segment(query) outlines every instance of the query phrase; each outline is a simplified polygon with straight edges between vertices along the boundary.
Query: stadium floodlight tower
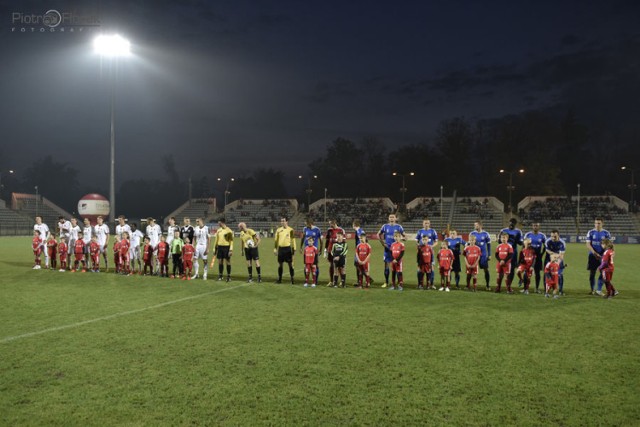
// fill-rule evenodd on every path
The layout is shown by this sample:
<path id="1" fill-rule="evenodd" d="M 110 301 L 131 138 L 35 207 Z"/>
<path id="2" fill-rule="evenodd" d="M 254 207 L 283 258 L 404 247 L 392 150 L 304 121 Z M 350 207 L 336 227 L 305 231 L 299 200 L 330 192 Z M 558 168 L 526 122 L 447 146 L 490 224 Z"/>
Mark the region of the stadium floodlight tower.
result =
<path id="1" fill-rule="evenodd" d="M 636 169 L 625 166 L 621 166 L 621 170 L 626 170 L 630 171 L 630 183 L 628 187 L 630 191 L 630 195 L 629 210 L 632 212 L 636 212 L 634 200 L 635 201 L 634 193 L 637 186 L 635 183 L 635 173 Z"/>
<path id="2" fill-rule="evenodd" d="M 402 179 L 402 186 L 400 190 L 402 194 L 402 206 L 404 210 L 405 208 L 405 194 L 407 190 L 406 185 L 406 177 L 409 176 L 415 176 L 415 172 L 401 173 L 397 172 L 393 172 L 392 175 L 395 176 L 400 176 Z"/>
<path id="3" fill-rule="evenodd" d="M 512 203 L 512 193 L 515 188 L 513 184 L 513 176 L 515 173 L 522 174 L 526 171 L 523 169 L 519 169 L 515 171 L 508 171 L 504 169 L 500 169 L 498 173 L 504 174 L 508 174 L 509 176 L 509 183 L 507 187 L 508 191 L 508 194 L 509 214 L 513 214 Z"/>
<path id="4" fill-rule="evenodd" d="M 305 191 L 307 195 L 307 204 L 308 212 L 310 213 L 311 196 L 312 192 L 312 184 L 311 186 L 312 179 L 318 179 L 318 175 L 308 175 L 307 178 L 307 187 Z M 304 178 L 303 175 L 298 175 L 298 179 L 302 180 Z"/>
<path id="5" fill-rule="evenodd" d="M 111 106 L 110 143 L 110 184 L 109 197 L 110 209 L 109 222 L 113 227 L 115 223 L 115 211 L 116 207 L 115 200 L 115 89 L 116 69 L 119 58 L 130 56 L 130 41 L 116 34 L 114 35 L 100 35 L 95 38 L 93 42 L 94 52 L 110 61 L 111 81 L 111 95 L 110 100 Z"/>

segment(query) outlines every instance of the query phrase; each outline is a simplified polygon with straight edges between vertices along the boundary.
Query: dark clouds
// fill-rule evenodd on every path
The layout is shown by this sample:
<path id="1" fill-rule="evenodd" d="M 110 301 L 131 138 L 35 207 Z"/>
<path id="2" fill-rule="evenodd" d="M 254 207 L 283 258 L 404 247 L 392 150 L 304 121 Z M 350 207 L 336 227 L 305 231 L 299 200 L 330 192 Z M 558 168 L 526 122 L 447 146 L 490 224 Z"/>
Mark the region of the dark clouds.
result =
<path id="1" fill-rule="evenodd" d="M 121 63 L 116 101 L 119 181 L 142 174 L 154 177 L 161 175 L 161 157 L 167 153 L 175 158 L 180 174 L 230 175 L 247 172 L 256 167 L 280 167 L 297 174 L 335 138 L 377 137 L 390 147 L 429 140 L 439 121 L 451 117 L 489 118 L 528 110 L 574 106 L 584 114 L 625 127 L 636 126 L 631 113 L 639 95 L 639 45 L 636 2 L 443 2 L 329 2 L 165 1 L 57 2 L 55 8 L 74 7 L 100 12 L 103 29 L 116 30 L 132 38 L 134 57 Z M 12 163 L 23 169 L 40 153 L 67 160 L 89 180 L 105 181 L 108 167 L 103 158 L 108 154 L 109 80 L 104 66 L 90 52 L 91 34 L 15 34 L 6 23 L 16 4 L 0 3 L 2 71 L 0 113 L 3 132 L 0 163 Z M 36 12 L 51 7 L 48 1 L 22 2 L 19 7 Z"/>

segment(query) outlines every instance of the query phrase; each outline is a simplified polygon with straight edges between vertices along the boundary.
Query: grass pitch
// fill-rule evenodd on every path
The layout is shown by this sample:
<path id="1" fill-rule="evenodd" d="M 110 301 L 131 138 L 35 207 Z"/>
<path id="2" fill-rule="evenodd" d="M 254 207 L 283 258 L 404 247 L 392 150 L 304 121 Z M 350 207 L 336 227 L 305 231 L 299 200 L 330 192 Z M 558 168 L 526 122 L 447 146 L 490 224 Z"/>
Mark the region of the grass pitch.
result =
<path id="1" fill-rule="evenodd" d="M 382 278 L 380 246 L 374 242 L 373 276 L 378 280 L 371 290 L 302 287 L 301 256 L 296 257 L 298 285 L 274 285 L 276 266 L 269 239 L 260 245 L 265 283 L 246 285 L 244 261 L 235 254 L 232 283 L 197 280 L 187 282 L 153 277 L 123 277 L 112 274 L 73 274 L 33 269 L 29 238 L 1 238 L 0 261 L 2 265 L 0 323 L 0 424 L 5 425 L 580 425 L 637 425 L 640 418 L 640 332 L 639 246 L 617 245 L 615 283 L 622 294 L 610 301 L 588 295 L 585 246 L 569 244 L 565 277 L 566 297 L 553 301 L 538 295 L 417 291 L 411 256 L 405 264 L 405 292 L 392 292 L 378 288 Z M 322 284 L 327 284 L 327 262 L 321 263 Z M 350 265 L 347 282 L 352 283 L 355 275 Z"/>

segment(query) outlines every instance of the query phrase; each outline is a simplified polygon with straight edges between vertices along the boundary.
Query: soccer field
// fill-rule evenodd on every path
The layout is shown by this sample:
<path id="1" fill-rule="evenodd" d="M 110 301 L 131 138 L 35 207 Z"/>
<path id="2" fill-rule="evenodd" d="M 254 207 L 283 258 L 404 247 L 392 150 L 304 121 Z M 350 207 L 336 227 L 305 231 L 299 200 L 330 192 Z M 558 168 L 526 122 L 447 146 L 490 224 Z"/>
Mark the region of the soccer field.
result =
<path id="1" fill-rule="evenodd" d="M 380 244 L 373 242 L 372 276 L 377 280 L 372 289 L 303 288 L 301 256 L 296 254 L 297 285 L 274 285 L 276 266 L 269 238 L 261 243 L 264 284 L 245 284 L 247 272 L 239 253 L 234 258 L 231 284 L 210 279 L 185 281 L 149 277 L 33 271 L 29 238 L 0 238 L 0 261 L 2 265 L 0 323 L 0 425 L 519 425 L 638 425 L 640 418 L 640 288 L 638 284 L 640 245 L 617 245 L 615 283 L 621 295 L 609 301 L 588 295 L 585 245 L 568 245 L 564 297 L 556 301 L 537 295 L 415 291 L 414 244 L 408 243 L 404 292 L 381 290 L 382 268 Z M 327 283 L 328 269 L 325 260 L 321 261 L 321 284 Z M 354 268 L 349 264 L 347 283 L 354 282 Z"/>

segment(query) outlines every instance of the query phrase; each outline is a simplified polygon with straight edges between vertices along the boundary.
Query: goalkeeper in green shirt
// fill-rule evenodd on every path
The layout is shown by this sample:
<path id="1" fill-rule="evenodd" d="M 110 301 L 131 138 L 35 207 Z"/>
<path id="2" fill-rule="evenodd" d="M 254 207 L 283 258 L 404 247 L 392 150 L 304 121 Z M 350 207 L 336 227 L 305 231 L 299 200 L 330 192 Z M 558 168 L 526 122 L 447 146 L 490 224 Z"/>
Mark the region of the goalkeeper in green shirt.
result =
<path id="1" fill-rule="evenodd" d="M 183 275 L 183 265 L 181 257 L 182 255 L 182 249 L 184 245 L 184 242 L 181 237 L 179 231 L 174 231 L 174 238 L 171 242 L 170 247 L 170 252 L 172 256 L 173 266 L 173 273 L 171 278 L 176 278 L 176 269 L 178 272 L 179 276 Z"/>

